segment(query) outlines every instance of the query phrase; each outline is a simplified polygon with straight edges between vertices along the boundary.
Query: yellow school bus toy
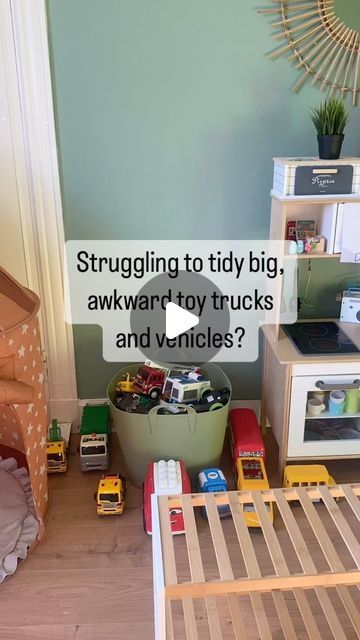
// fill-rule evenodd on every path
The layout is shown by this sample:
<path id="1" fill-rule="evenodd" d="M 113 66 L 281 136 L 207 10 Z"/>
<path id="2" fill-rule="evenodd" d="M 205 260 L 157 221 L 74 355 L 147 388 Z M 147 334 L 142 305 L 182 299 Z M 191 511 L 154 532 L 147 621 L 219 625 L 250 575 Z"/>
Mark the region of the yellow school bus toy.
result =
<path id="1" fill-rule="evenodd" d="M 97 512 L 98 515 L 113 515 L 117 514 L 121 515 L 123 513 L 125 506 L 125 501 L 126 481 L 124 477 L 117 474 L 105 475 L 99 480 L 98 489 L 96 494 Z"/>
<path id="2" fill-rule="evenodd" d="M 299 487 L 303 486 L 306 487 L 322 485 L 331 486 L 335 485 L 336 483 L 333 477 L 329 475 L 327 468 L 323 465 L 316 464 L 314 465 L 287 465 L 284 470 L 283 485 L 285 487 Z"/>
<path id="3" fill-rule="evenodd" d="M 270 489 L 263 458 L 258 458 L 242 457 L 237 459 L 236 467 L 237 475 L 237 489 L 241 491 L 264 490 Z M 252 504 L 243 504 L 243 511 L 246 523 L 248 527 L 261 527 L 254 505 Z M 265 505 L 267 509 L 271 523 L 273 523 L 273 507 L 272 502 L 266 502 Z"/>

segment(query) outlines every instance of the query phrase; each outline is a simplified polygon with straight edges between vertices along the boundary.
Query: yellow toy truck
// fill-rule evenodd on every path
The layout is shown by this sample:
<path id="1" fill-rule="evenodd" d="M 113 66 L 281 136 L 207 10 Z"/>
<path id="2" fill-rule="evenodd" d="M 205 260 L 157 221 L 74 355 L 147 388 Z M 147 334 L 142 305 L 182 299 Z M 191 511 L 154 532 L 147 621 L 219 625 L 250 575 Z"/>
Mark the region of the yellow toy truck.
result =
<path id="1" fill-rule="evenodd" d="M 124 374 L 123 379 L 119 381 L 116 385 L 116 392 L 119 393 L 135 393 L 136 390 L 134 386 L 134 378 L 131 378 L 130 373 L 126 373 L 128 374 Z"/>
<path id="2" fill-rule="evenodd" d="M 264 458 L 246 457 L 237 458 L 236 466 L 237 486 L 238 491 L 266 490 L 270 488 L 263 459 Z M 253 504 L 248 503 L 243 505 L 243 512 L 246 524 L 249 528 L 261 526 L 255 508 Z M 268 512 L 271 523 L 273 523 L 274 516 L 273 513 L 273 505 L 271 501 L 264 503 Z"/>
<path id="3" fill-rule="evenodd" d="M 111 475 L 103 475 L 99 482 L 97 492 L 95 495 L 97 507 L 97 515 L 110 515 L 123 514 L 125 506 L 126 478 L 119 474 L 113 474 Z"/>
<path id="4" fill-rule="evenodd" d="M 69 442 L 71 427 L 71 423 L 65 423 L 60 426 L 55 418 L 54 419 L 49 430 L 48 439 L 46 448 L 47 462 L 47 473 L 62 473 L 67 471 L 67 451 Z M 70 427 L 67 429 L 64 427 Z"/>

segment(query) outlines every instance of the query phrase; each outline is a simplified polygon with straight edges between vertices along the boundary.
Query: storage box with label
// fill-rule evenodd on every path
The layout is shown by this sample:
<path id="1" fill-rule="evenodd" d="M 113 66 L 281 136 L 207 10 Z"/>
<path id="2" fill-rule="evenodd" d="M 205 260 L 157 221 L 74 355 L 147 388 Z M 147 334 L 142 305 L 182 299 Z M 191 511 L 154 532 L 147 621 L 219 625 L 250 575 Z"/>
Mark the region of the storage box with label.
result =
<path id="1" fill-rule="evenodd" d="M 305 158 L 297 157 L 286 158 L 277 156 L 274 160 L 273 194 L 281 196 L 308 195 L 335 195 L 356 193 L 360 194 L 360 158 L 352 157 L 345 157 L 338 160 L 322 160 L 310 157 Z"/>

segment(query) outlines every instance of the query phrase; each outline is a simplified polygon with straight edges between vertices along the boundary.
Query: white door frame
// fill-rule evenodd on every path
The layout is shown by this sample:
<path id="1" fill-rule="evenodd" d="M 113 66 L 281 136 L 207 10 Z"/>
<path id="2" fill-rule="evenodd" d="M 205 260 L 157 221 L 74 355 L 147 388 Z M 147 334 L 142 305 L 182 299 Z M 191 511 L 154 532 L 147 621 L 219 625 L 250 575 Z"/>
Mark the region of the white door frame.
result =
<path id="1" fill-rule="evenodd" d="M 63 269 L 64 233 L 51 80 L 45 0 L 0 0 L 0 43 L 4 60 L 5 79 L 9 106 L 11 132 L 27 273 L 29 287 L 38 293 L 41 300 L 43 336 L 48 373 L 50 413 L 61 421 L 78 421 L 78 404 L 72 326 L 66 324 L 64 318 Z"/>

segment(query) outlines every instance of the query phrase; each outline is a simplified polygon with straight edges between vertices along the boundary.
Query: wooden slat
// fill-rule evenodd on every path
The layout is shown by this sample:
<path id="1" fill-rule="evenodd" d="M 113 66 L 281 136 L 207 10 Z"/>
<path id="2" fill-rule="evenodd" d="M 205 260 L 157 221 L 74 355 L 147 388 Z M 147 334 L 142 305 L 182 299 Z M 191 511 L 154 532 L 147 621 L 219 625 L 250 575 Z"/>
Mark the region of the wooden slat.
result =
<path id="1" fill-rule="evenodd" d="M 352 488 L 350 485 L 341 485 L 340 487 L 343 493 L 353 512 L 359 521 L 360 521 L 360 502 L 357 497 Z"/>
<path id="2" fill-rule="evenodd" d="M 319 488 L 323 501 L 327 508 L 329 513 L 339 532 L 347 546 L 349 551 L 355 562 L 357 567 L 360 568 L 360 546 L 352 530 L 345 519 L 341 511 L 326 486 L 321 486 Z"/>
<path id="3" fill-rule="evenodd" d="M 196 621 L 194 607 L 194 603 L 192 598 L 188 597 L 183 597 L 182 601 L 184 616 L 186 636 L 187 640 L 198 640 L 198 634 Z"/>
<path id="4" fill-rule="evenodd" d="M 299 487 L 296 491 L 306 516 L 311 526 L 328 563 L 332 571 L 336 572 L 340 572 L 344 570 L 343 565 L 339 557 L 333 544 L 330 539 L 324 526 L 317 512 L 304 487 Z"/>
<path id="5" fill-rule="evenodd" d="M 213 493 L 209 493 L 204 495 L 204 498 L 212 539 L 220 576 L 222 580 L 230 580 L 234 579 L 232 567 L 226 543 L 217 508 Z"/>
<path id="6" fill-rule="evenodd" d="M 173 624 L 172 613 L 171 605 L 171 601 L 167 600 L 166 601 L 165 605 L 166 615 L 166 640 L 175 640 Z"/>
<path id="7" fill-rule="evenodd" d="M 289 577 L 290 573 L 278 539 L 271 522 L 261 494 L 257 492 L 253 492 L 253 498 L 255 507 L 275 570 L 277 575 L 281 577 Z M 294 595 L 304 622 L 311 638 L 317 639 L 321 638 L 320 634 L 304 592 L 298 589 L 294 589 Z M 277 608 L 280 620 L 283 627 L 283 631 L 286 638 L 297 638 L 296 633 L 291 621 L 283 594 L 279 592 L 273 592 L 274 601 Z"/>
<path id="8" fill-rule="evenodd" d="M 214 494 L 204 494 L 204 499 L 215 553 L 220 575 L 222 581 L 227 580 L 233 581 L 234 577 L 232 567 L 227 548 L 217 508 L 214 498 Z M 245 628 L 243 622 L 240 604 L 237 594 L 228 594 L 228 602 L 234 630 L 235 636 L 237 640 L 243 640 L 246 636 Z"/>
<path id="9" fill-rule="evenodd" d="M 165 579 L 165 585 L 173 584 L 174 585 L 178 583 L 173 539 L 169 514 L 169 502 L 167 496 L 159 496 L 159 509 L 160 525 L 163 544 L 164 575 Z M 193 601 L 189 598 L 184 597 L 182 600 L 184 615 L 185 627 L 188 640 L 197 640 L 198 638 Z M 173 629 L 171 613 L 168 609 L 169 617 L 166 622 L 169 622 L 169 632 L 171 639 L 173 636 Z"/>
<path id="10" fill-rule="evenodd" d="M 185 533 L 191 578 L 195 582 L 205 582 L 205 577 L 195 519 L 194 512 L 190 495 L 182 495 L 182 505 L 185 527 Z M 208 596 L 204 599 L 207 613 L 211 640 L 222 640 L 222 634 L 215 597 Z"/>
<path id="11" fill-rule="evenodd" d="M 233 492 L 229 492 L 228 497 L 233 520 L 244 562 L 247 573 L 250 578 L 261 578 L 261 573 L 249 532 L 248 528 L 246 525 L 237 495 Z M 250 599 L 252 604 L 259 633 L 261 640 L 271 640 L 272 636 L 267 617 L 262 600 L 261 595 L 257 593 L 250 593 Z"/>
<path id="12" fill-rule="evenodd" d="M 247 491 L 236 491 L 227 493 L 234 493 L 241 504 L 252 503 L 251 492 Z M 205 494 L 192 494 L 191 497 L 192 503 L 194 507 L 205 506 Z M 228 494 L 222 492 L 212 496 L 215 502 L 218 506 L 228 504 Z M 299 500 L 296 488 L 290 488 L 288 489 L 284 489 L 284 495 L 287 501 Z M 321 498 L 319 490 L 317 486 L 314 486 L 308 489 L 308 495 L 310 499 L 315 500 Z M 271 489 L 262 491 L 264 501 L 270 501 L 275 502 L 276 500 L 273 489 Z M 341 486 L 337 486 L 329 487 L 329 491 L 333 497 L 343 497 L 343 492 Z M 182 504 L 180 496 L 171 496 L 169 499 L 169 506 L 174 507 L 181 507 Z M 355 495 L 360 496 L 360 483 L 354 483 L 350 485 Z"/>
<path id="13" fill-rule="evenodd" d="M 301 504 L 321 548 L 330 567 L 333 572 L 343 572 L 344 568 L 343 564 L 337 553 L 317 512 L 313 504 L 309 498 L 306 489 L 298 487 L 297 490 Z M 337 590 L 351 620 L 358 637 L 360 637 L 360 615 L 346 586 L 340 585 Z M 319 490 L 320 497 L 321 494 Z"/>
<path id="14" fill-rule="evenodd" d="M 263 593 L 275 590 L 283 590 L 287 591 L 299 588 L 305 589 L 312 588 L 318 585 L 327 587 L 337 587 L 337 585 L 358 585 L 360 582 L 360 570 L 352 571 L 318 573 L 309 575 L 303 574 L 294 574 L 290 577 L 268 576 L 259 579 L 241 578 L 242 579 L 208 581 L 204 583 L 195 583 L 191 582 L 172 585 L 165 587 L 165 594 L 171 599 L 180 599 L 183 597 L 190 596 L 196 598 L 203 598 L 206 594 L 214 595 L 225 596 L 229 593 L 246 594 L 253 592 L 259 592 Z"/>
<path id="15" fill-rule="evenodd" d="M 282 489 L 276 489 L 274 491 L 278 508 L 302 568 L 306 574 L 315 574 L 317 570 L 292 511 L 285 497 Z M 326 590 L 324 587 L 316 586 L 314 589 L 335 640 L 347 640 L 342 627 L 332 603 Z"/>

